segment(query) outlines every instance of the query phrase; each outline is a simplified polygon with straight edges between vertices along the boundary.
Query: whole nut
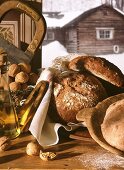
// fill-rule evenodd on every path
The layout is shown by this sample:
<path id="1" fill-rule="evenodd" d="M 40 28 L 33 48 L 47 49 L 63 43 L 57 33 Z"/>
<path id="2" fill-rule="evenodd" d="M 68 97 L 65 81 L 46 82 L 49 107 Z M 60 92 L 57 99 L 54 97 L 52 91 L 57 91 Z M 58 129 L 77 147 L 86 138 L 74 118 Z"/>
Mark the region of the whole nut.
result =
<path id="1" fill-rule="evenodd" d="M 21 89 L 21 84 L 17 82 L 11 82 L 9 85 L 10 90 L 14 92 L 15 92 Z"/>
<path id="2" fill-rule="evenodd" d="M 28 73 L 32 72 L 31 71 L 31 65 L 27 63 L 21 63 L 17 64 L 20 66 L 21 71 Z"/>
<path id="3" fill-rule="evenodd" d="M 0 152 L 1 152 L 5 151 L 11 147 L 11 141 L 8 137 L 4 136 L 2 137 L 0 137 Z"/>
<path id="4" fill-rule="evenodd" d="M 22 71 L 18 73 L 15 78 L 15 82 L 21 83 L 25 83 L 28 82 L 29 78 L 28 74 L 24 72 L 22 72 Z"/>
<path id="5" fill-rule="evenodd" d="M 21 85 L 22 90 L 26 90 L 28 87 L 29 86 L 25 83 Z"/>
<path id="6" fill-rule="evenodd" d="M 29 84 L 34 85 L 35 85 L 38 79 L 38 75 L 37 74 L 32 72 L 32 73 L 29 74 Z"/>
<path id="7" fill-rule="evenodd" d="M 15 77 L 20 71 L 20 67 L 16 64 L 11 64 L 8 69 L 8 75 L 11 77 Z"/>
<path id="8" fill-rule="evenodd" d="M 38 141 L 33 141 L 29 143 L 28 142 L 26 149 L 26 153 L 31 156 L 35 156 L 39 155 L 41 147 L 37 142 Z"/>

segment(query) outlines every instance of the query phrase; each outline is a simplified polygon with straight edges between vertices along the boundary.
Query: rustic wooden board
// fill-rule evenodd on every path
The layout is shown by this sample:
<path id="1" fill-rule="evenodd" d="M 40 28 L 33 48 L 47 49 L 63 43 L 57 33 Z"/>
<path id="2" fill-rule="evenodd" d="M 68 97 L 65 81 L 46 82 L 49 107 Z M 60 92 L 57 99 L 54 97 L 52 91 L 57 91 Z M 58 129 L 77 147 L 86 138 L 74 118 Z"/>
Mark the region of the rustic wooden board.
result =
<path id="1" fill-rule="evenodd" d="M 47 152 L 48 151 L 53 151 L 57 153 L 58 154 L 58 158 L 56 160 L 45 162 L 40 159 L 39 156 L 30 156 L 26 155 L 25 150 L 27 143 L 31 141 L 33 136 L 29 135 L 23 135 L 13 141 L 13 144 L 11 149 L 2 153 L 0 153 L 0 169 L 13 169 L 11 170 L 20 169 L 31 169 L 29 170 L 36 169 L 77 169 L 92 170 L 107 169 L 112 170 L 117 169 L 115 170 L 123 169 L 124 167 L 124 159 L 108 152 L 102 148 L 96 143 L 92 140 L 90 141 L 63 139 L 63 143 L 62 141 L 58 144 L 54 146 L 48 147 L 50 148 L 45 148 Z"/>

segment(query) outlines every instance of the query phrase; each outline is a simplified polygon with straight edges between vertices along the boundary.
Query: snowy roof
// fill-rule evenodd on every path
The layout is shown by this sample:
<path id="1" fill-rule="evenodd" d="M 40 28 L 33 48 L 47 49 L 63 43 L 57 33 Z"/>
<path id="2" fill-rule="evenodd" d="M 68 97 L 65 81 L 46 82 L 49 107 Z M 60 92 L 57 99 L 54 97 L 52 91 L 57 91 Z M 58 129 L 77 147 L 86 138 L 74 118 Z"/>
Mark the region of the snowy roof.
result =
<path id="1" fill-rule="evenodd" d="M 116 11 L 123 15 L 124 15 L 124 12 L 117 8 L 114 8 Z"/>
<path id="2" fill-rule="evenodd" d="M 78 11 L 64 12 L 62 12 L 58 13 L 58 18 L 57 16 L 55 17 L 50 17 L 49 14 L 43 14 L 44 17 L 46 21 L 47 27 L 48 28 L 58 28 L 56 27 L 61 28 L 63 27 L 77 18 L 84 13 L 90 10 L 101 6 L 101 4 L 94 4 L 93 2 L 92 6 L 83 6 L 85 7 L 81 9 L 83 10 Z M 123 12 L 120 10 L 116 8 L 112 8 L 114 9 L 121 14 L 124 15 L 124 12 Z"/>
<path id="3" fill-rule="evenodd" d="M 77 18 L 85 12 L 93 8 L 95 8 L 102 5 L 101 4 L 100 2 L 98 3 L 92 3 L 89 7 L 89 5 L 86 6 L 85 4 L 84 7 L 79 11 L 63 12 L 59 13 L 59 15 L 64 16 L 58 19 L 58 18 L 49 17 L 49 14 L 43 14 L 44 17 L 46 21 L 47 27 L 48 28 L 54 28 L 58 27 L 61 28 L 72 21 Z"/>

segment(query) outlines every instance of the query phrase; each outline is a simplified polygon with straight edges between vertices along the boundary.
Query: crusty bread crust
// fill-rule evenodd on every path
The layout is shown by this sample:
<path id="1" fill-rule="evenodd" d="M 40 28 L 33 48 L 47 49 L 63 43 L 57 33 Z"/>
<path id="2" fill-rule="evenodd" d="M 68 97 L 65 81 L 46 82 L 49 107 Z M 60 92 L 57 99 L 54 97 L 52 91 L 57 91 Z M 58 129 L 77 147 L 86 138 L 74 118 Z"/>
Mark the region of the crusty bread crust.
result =
<path id="1" fill-rule="evenodd" d="M 107 96 L 105 88 L 103 87 L 101 83 L 97 78 L 90 74 L 85 73 L 83 74 L 78 73 L 74 73 L 70 75 L 60 80 L 62 81 L 57 81 L 60 83 L 54 83 L 54 99 L 52 99 L 52 108 L 57 108 L 56 109 L 57 113 L 57 115 L 55 115 L 55 109 L 52 110 L 51 113 L 52 117 L 56 118 L 60 117 L 61 119 L 62 120 L 67 123 L 70 122 L 77 122 L 76 117 L 77 112 L 82 109 L 88 107 L 92 107 L 96 105 L 99 102 L 106 98 Z M 54 104 L 55 106 L 55 107 L 53 106 Z"/>
<path id="2" fill-rule="evenodd" d="M 69 69 L 77 71 L 82 71 L 86 70 L 93 74 L 94 75 L 104 80 L 109 82 L 114 85 L 120 87 L 124 87 L 124 76 L 120 69 L 112 63 L 105 59 L 100 57 L 90 56 L 80 56 L 76 58 L 72 60 L 71 60 L 68 66 Z"/>

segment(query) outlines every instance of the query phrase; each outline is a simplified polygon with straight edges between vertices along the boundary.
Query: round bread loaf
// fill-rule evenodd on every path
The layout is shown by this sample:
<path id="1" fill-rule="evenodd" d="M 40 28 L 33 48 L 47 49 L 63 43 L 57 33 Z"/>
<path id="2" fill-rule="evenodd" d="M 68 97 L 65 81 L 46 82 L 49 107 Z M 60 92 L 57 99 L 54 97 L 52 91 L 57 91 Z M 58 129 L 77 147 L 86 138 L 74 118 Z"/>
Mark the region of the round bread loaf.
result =
<path id="1" fill-rule="evenodd" d="M 76 117 L 77 112 L 82 109 L 88 107 L 92 107 L 94 106 L 100 101 L 107 97 L 106 91 L 102 85 L 99 80 L 90 74 L 84 73 L 86 74 L 74 73 L 62 78 L 60 79 L 62 80 L 58 80 L 58 82 L 54 83 L 54 87 L 52 100 L 50 108 L 50 115 L 54 121 L 58 122 L 62 121 L 63 123 L 74 122 L 72 123 L 77 122 Z"/>
<path id="2" fill-rule="evenodd" d="M 109 82 L 114 85 L 120 87 L 124 87 L 124 76 L 119 68 L 112 63 L 105 59 L 100 57 L 90 56 L 80 56 L 78 57 L 74 58 L 76 59 L 71 60 L 68 66 L 70 70 L 71 69 L 77 71 L 82 71 L 86 70 L 93 74 L 94 75 L 104 80 Z"/>
<path id="3" fill-rule="evenodd" d="M 102 133 L 105 140 L 112 146 L 122 151 L 124 151 L 124 99 L 123 99 L 121 100 L 120 100 L 110 105 L 106 111 L 106 113 L 105 117 L 101 126 Z"/>

